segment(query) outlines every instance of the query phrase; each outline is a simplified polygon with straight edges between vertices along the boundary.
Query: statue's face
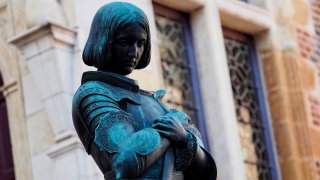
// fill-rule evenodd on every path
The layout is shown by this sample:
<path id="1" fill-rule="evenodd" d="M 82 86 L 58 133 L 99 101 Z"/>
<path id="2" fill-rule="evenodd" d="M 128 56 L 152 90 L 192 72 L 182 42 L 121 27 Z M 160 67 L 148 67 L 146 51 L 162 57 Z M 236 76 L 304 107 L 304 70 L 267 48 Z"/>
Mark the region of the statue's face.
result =
<path id="1" fill-rule="evenodd" d="M 111 60 L 109 64 L 108 63 L 109 68 L 108 69 L 113 72 L 119 74 L 123 75 L 127 75 L 131 73 L 135 68 L 139 62 L 144 51 L 145 46 L 147 39 L 147 34 L 145 30 L 139 25 L 135 23 L 130 23 L 120 28 L 115 37 L 112 51 L 111 56 Z"/>

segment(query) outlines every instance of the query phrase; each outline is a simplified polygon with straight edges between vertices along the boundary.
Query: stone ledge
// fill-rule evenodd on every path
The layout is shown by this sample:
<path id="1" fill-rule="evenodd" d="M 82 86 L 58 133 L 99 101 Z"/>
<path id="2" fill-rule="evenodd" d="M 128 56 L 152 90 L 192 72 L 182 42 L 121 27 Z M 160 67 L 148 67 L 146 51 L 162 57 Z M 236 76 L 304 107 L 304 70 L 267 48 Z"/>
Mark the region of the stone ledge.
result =
<path id="1" fill-rule="evenodd" d="M 83 146 L 80 140 L 77 138 L 73 136 L 74 137 L 71 137 L 62 141 L 51 148 L 47 151 L 48 156 L 52 158 L 58 157 L 59 156 L 63 154 L 65 154 L 65 152 L 67 152 L 77 148 L 83 148 Z"/>
<path id="2" fill-rule="evenodd" d="M 9 39 L 8 42 L 17 46 L 20 48 L 27 44 L 37 40 L 47 35 L 51 35 L 54 40 L 71 46 L 75 45 L 76 38 L 75 37 L 76 35 L 76 31 L 72 29 L 51 22 L 47 22 L 39 26 L 33 27 Z"/>
<path id="3" fill-rule="evenodd" d="M 7 7 L 7 2 L 5 1 L 1 2 L 0 3 L 0 11 L 5 8 Z"/>
<path id="4" fill-rule="evenodd" d="M 183 0 L 183 3 L 181 3 L 181 0 L 154 0 L 152 1 L 162 5 L 175 9 L 180 11 L 187 12 L 191 12 L 195 10 L 204 6 L 205 2 L 204 0 Z"/>
<path id="5" fill-rule="evenodd" d="M 233 0 L 218 0 L 217 3 L 221 20 L 223 26 L 245 33 L 254 34 L 271 29 L 274 23 L 271 14 L 267 11 L 263 9 L 244 2 Z"/>
<path id="6" fill-rule="evenodd" d="M 65 140 L 69 140 L 67 139 L 75 137 L 77 136 L 74 131 L 65 131 L 59 134 L 55 137 L 55 141 L 59 143 L 60 142 L 64 141 Z"/>
<path id="7" fill-rule="evenodd" d="M 12 93 L 12 92 L 16 92 L 14 91 L 18 90 L 18 86 L 17 86 L 18 84 L 16 80 L 14 80 L 10 82 L 6 84 L 5 84 L 1 87 L 0 88 L 0 92 L 2 92 L 5 97 Z"/>

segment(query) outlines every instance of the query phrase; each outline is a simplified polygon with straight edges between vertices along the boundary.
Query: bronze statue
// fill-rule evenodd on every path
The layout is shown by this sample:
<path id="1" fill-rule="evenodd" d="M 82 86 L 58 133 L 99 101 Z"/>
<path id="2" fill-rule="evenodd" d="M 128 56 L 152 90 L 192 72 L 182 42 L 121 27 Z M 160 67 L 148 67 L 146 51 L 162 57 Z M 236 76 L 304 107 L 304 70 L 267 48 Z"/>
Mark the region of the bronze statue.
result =
<path id="1" fill-rule="evenodd" d="M 140 89 L 136 81 L 125 76 L 135 69 L 143 69 L 150 63 L 150 51 L 151 47 L 149 25 L 146 15 L 141 9 L 129 3 L 119 2 L 112 2 L 100 8 L 93 19 L 89 36 L 83 52 L 83 60 L 87 65 L 96 67 L 97 71 L 84 72 L 82 79 L 82 83 L 75 95 L 73 101 L 73 120 L 75 128 L 88 154 L 92 156 L 104 175 L 105 179 L 216 179 L 216 169 L 214 161 L 211 156 L 203 147 L 198 130 L 190 122 L 190 118 L 183 112 L 169 108 L 160 101 L 166 92 L 162 90 L 151 92 Z"/>

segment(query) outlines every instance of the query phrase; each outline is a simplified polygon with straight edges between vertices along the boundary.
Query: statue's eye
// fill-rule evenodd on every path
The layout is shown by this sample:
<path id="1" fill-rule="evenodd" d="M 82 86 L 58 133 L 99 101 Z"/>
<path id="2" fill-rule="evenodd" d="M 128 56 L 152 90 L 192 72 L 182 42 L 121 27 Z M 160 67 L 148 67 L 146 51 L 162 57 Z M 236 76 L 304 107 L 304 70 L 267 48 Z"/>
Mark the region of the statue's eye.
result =
<path id="1" fill-rule="evenodd" d="M 137 46 L 139 47 L 143 47 L 145 44 L 146 43 L 145 40 L 141 40 L 137 42 Z"/>
<path id="2" fill-rule="evenodd" d="M 129 44 L 128 40 L 124 39 L 121 39 L 117 41 L 117 45 L 118 44 L 122 46 L 125 46 Z"/>

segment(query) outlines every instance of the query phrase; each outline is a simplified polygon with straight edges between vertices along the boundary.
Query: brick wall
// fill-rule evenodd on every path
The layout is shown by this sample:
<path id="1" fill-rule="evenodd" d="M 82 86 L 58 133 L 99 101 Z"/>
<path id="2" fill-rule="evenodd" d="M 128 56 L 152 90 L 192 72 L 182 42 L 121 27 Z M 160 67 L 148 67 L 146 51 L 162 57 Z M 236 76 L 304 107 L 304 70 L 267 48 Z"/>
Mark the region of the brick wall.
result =
<path id="1" fill-rule="evenodd" d="M 314 22 L 315 30 L 315 31 L 318 36 L 320 36 L 320 0 L 314 0 L 312 1 L 311 1 L 312 17 Z"/>
<path id="2" fill-rule="evenodd" d="M 311 1 L 311 14 L 315 30 L 313 34 L 300 27 L 296 27 L 296 33 L 299 47 L 299 51 L 302 58 L 302 59 L 311 61 L 314 65 L 317 71 L 318 84 L 320 84 L 320 0 L 315 0 Z M 313 128 L 320 130 L 320 89 L 318 89 L 316 94 L 310 94 L 308 98 L 310 106 L 312 121 L 311 125 L 312 123 Z"/>
<path id="3" fill-rule="evenodd" d="M 320 162 L 319 158 L 320 152 L 320 147 L 318 143 L 320 135 L 320 0 L 311 0 L 310 6 L 311 10 L 311 15 L 314 27 L 314 32 L 307 31 L 307 30 L 301 27 L 296 27 L 296 34 L 299 47 L 298 47 L 301 58 L 304 61 L 309 61 L 313 66 L 314 64 L 314 69 L 316 77 L 316 84 L 315 89 L 311 90 L 308 95 L 308 102 L 310 111 L 310 119 L 308 123 L 309 127 L 309 133 L 311 149 L 312 156 L 308 157 L 314 159 L 310 163 L 313 167 L 311 172 L 313 179 L 320 179 Z"/>

